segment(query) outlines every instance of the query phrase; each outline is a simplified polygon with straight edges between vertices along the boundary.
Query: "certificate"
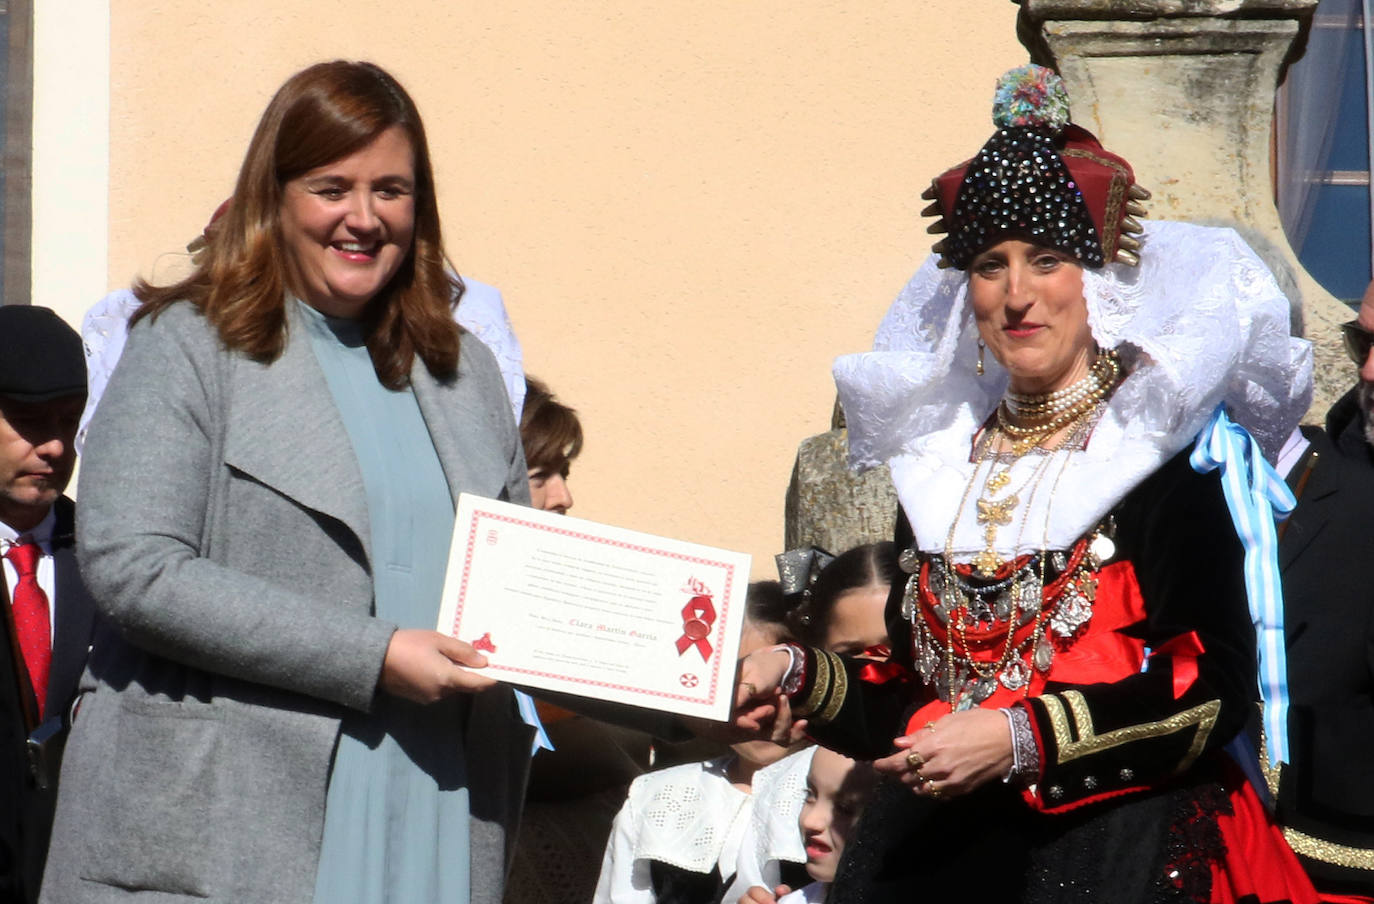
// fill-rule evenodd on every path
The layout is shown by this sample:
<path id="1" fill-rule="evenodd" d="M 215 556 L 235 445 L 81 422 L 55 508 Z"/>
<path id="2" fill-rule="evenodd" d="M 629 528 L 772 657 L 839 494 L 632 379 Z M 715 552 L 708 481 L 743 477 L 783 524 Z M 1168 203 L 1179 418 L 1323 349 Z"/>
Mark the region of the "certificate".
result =
<path id="1" fill-rule="evenodd" d="M 734 703 L 734 677 L 751 560 L 749 555 L 659 537 L 462 493 L 459 503 L 437 630 L 470 643 L 489 659 L 484 674 L 512 683 L 723 721 L 728 719 Z"/>

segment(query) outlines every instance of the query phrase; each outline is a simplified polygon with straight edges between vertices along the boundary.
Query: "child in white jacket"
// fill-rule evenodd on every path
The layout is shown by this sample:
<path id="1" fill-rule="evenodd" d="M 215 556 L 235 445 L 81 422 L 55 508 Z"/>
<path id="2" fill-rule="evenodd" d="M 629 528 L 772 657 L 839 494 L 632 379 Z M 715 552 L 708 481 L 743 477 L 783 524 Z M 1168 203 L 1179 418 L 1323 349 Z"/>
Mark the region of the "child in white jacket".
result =
<path id="1" fill-rule="evenodd" d="M 771 891 L 757 885 L 740 899 L 740 904 L 821 904 L 826 898 L 851 831 L 876 783 L 876 774 L 870 764 L 857 762 L 833 751 L 818 747 L 813 757 L 807 780 L 807 796 L 797 823 L 805 843 L 807 872 L 814 881 L 795 892 L 781 885 Z"/>
<path id="2" fill-rule="evenodd" d="M 782 758 L 791 750 L 763 739 L 732 744 L 733 755 L 714 760 L 686 764 L 640 776 L 632 782 L 626 801 L 612 825 L 593 904 L 718 904 L 734 875 L 743 840 L 751 820 L 755 773 Z M 761 582 L 750 587 L 740 647 L 740 656 L 786 639 L 780 615 L 785 602 L 776 582 Z"/>

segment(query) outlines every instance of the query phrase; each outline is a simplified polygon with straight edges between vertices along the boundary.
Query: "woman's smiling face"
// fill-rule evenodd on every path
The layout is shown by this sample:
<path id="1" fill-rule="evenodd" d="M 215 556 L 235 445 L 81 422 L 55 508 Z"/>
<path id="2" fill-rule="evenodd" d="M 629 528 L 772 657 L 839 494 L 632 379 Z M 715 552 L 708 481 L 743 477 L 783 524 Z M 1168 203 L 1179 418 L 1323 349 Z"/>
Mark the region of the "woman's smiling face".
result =
<path id="1" fill-rule="evenodd" d="M 393 125 L 356 152 L 291 180 L 284 185 L 281 215 L 283 241 L 288 253 L 288 268 L 293 284 L 291 288 L 307 303 L 329 316 L 358 318 L 368 302 L 389 283 L 411 251 L 415 217 L 414 151 L 407 133 Z"/>
<path id="2" fill-rule="evenodd" d="M 991 353 L 1009 372 L 1011 388 L 1019 393 L 1043 393 L 1061 389 L 1087 375 L 1093 357 L 1094 343 L 1088 323 L 1081 264 L 1062 252 L 1010 238 L 988 248 L 975 257 L 968 268 L 968 292 L 981 338 Z"/>

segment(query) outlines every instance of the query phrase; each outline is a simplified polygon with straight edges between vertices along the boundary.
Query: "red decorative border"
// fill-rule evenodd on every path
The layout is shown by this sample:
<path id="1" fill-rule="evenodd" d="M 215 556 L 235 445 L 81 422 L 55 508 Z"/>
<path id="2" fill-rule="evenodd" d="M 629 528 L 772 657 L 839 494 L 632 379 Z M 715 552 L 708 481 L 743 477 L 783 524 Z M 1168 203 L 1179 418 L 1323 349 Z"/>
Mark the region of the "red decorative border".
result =
<path id="1" fill-rule="evenodd" d="M 473 512 L 463 564 L 462 578 L 458 594 L 458 601 L 450 631 L 453 636 L 457 636 L 470 575 L 471 562 L 478 532 L 479 519 L 484 518 L 591 541 L 606 545 L 675 559 L 725 570 L 725 581 L 718 629 L 714 632 L 716 649 L 722 651 L 725 627 L 728 623 L 728 613 L 730 594 L 734 578 L 735 566 L 731 564 L 588 534 L 579 531 L 547 525 L 511 516 L 483 511 Z M 711 667 L 710 679 L 704 698 L 658 691 L 650 691 L 637 687 L 607 682 L 570 678 L 553 673 L 492 664 L 490 668 L 510 673 L 555 678 L 594 687 L 626 691 L 642 695 L 699 704 L 714 700 L 719 683 L 719 670 L 726 657 L 722 653 Z"/>

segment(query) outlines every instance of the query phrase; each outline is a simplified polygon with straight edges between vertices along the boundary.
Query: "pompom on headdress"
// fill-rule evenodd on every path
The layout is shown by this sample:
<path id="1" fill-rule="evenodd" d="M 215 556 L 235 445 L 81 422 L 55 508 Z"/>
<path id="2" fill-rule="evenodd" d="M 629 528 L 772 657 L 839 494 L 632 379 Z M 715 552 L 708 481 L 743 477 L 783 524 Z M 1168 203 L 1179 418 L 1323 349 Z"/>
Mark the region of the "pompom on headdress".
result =
<path id="1" fill-rule="evenodd" d="M 966 270 L 976 253 L 1005 238 L 1020 238 L 1063 251 L 1091 270 L 1115 261 L 1137 266 L 1140 243 L 1133 235 L 1144 232 L 1136 217 L 1146 215 L 1141 202 L 1151 194 L 1134 182 L 1134 172 L 1126 160 L 1105 150 L 1092 134 L 1070 122 L 1068 96 L 1061 78 L 1050 70 L 1030 63 L 1003 75 L 997 86 L 992 119 L 999 128 L 974 158 L 939 175 L 922 197 L 933 202 L 922 215 L 939 217 L 928 231 L 949 234 L 933 246 L 942 266 Z"/>

